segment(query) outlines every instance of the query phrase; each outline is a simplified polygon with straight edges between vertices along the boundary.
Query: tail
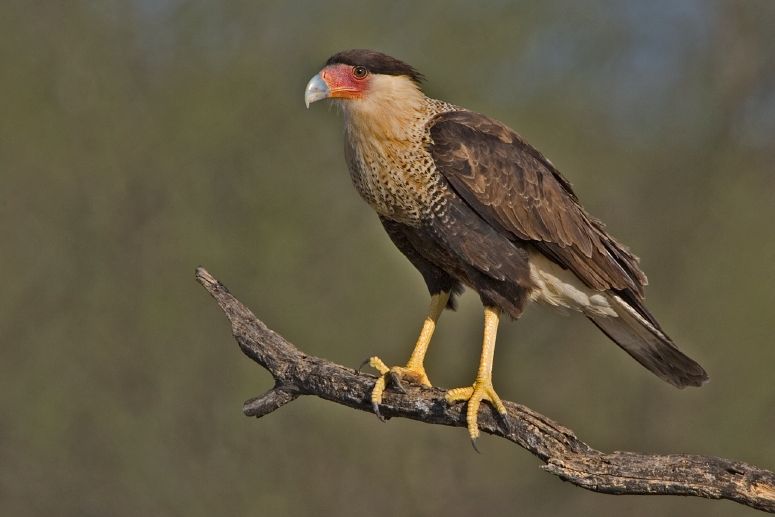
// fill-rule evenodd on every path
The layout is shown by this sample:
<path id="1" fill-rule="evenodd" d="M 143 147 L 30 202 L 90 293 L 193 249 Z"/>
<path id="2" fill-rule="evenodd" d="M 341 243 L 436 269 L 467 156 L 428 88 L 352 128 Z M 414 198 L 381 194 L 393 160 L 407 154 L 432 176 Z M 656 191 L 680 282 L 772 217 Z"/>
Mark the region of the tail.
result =
<path id="1" fill-rule="evenodd" d="M 606 296 L 617 317 L 613 317 L 587 313 L 586 316 L 612 340 L 643 366 L 662 379 L 679 388 L 690 386 L 700 386 L 707 381 L 709 377 L 703 368 L 696 362 L 681 352 L 672 341 L 662 330 L 654 318 L 638 298 L 626 292 L 618 292 L 609 291 Z"/>

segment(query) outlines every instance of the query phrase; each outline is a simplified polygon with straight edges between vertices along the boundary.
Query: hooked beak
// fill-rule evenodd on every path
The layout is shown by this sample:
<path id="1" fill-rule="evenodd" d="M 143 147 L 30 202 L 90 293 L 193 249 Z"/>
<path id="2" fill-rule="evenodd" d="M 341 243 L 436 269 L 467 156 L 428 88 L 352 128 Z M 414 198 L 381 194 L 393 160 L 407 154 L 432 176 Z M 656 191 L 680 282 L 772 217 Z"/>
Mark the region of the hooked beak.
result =
<path id="1" fill-rule="evenodd" d="M 324 99 L 329 97 L 331 93 L 327 84 L 319 74 L 317 74 L 311 78 L 306 87 L 304 99 L 307 108 L 309 108 L 310 104 L 319 100 Z"/>

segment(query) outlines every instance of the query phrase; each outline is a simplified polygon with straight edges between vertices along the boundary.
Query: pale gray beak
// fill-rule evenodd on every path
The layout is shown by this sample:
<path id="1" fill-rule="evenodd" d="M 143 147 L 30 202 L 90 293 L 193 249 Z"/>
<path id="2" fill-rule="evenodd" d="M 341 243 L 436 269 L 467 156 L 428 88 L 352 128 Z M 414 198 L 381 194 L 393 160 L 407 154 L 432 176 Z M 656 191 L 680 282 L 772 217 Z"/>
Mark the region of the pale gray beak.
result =
<path id="1" fill-rule="evenodd" d="M 304 98 L 307 109 L 310 104 L 319 100 L 329 97 L 330 91 L 325 81 L 317 74 L 309 81 L 305 89 L 305 94 Z"/>

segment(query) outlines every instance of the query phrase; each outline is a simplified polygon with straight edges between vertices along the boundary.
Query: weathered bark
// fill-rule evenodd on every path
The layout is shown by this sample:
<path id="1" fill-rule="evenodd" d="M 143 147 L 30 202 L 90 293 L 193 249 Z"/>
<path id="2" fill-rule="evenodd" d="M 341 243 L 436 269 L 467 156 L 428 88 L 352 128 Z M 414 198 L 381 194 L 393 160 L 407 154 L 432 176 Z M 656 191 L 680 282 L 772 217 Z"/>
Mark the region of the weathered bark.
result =
<path id="1" fill-rule="evenodd" d="M 576 437 L 573 431 L 524 406 L 505 401 L 509 413 L 504 419 L 498 416 L 486 405 L 480 410 L 479 423 L 481 431 L 510 440 L 540 458 L 545 464 L 542 468 L 566 481 L 593 491 L 614 494 L 640 494 L 698 496 L 715 499 L 726 499 L 764 511 L 775 513 L 775 473 L 741 462 L 714 457 L 684 454 L 650 455 L 628 452 L 605 453 L 594 449 Z M 196 270 L 196 278 L 215 299 L 231 323 L 234 337 L 245 354 L 270 372 L 275 380 L 274 389 L 244 403 L 243 410 L 247 416 L 264 416 L 302 395 L 311 395 L 371 413 L 370 393 L 376 377 L 304 353 L 260 321 L 219 282 L 201 267 Z M 460 404 L 451 406 L 446 403 L 442 389 L 405 385 L 405 393 L 388 390 L 380 408 L 385 417 L 404 417 L 431 424 L 466 427 L 465 415 Z"/>

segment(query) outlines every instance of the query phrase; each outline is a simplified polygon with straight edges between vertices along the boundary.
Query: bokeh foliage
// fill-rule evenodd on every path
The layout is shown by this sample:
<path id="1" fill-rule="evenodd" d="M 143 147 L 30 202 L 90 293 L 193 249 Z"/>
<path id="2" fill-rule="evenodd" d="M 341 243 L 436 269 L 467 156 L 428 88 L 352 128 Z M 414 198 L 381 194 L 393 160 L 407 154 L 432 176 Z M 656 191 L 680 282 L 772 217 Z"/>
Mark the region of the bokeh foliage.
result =
<path id="1" fill-rule="evenodd" d="M 383 426 L 375 418 L 307 397 L 258 422 L 240 416 L 240 402 L 268 388 L 272 379 L 237 352 L 222 314 L 193 279 L 193 267 L 203 263 L 263 319 L 309 352 L 352 366 L 375 352 L 393 364 L 406 359 L 428 301 L 420 278 L 389 242 L 371 211 L 357 198 L 343 167 L 340 118 L 321 104 L 306 112 L 302 103 L 303 85 L 331 53 L 349 47 L 377 48 L 405 59 L 426 73 L 428 93 L 495 116 L 519 130 L 570 177 L 586 206 L 639 254 L 651 280 L 648 303 L 680 345 L 705 365 L 713 380 L 701 390 L 677 391 L 644 371 L 580 317 L 563 318 L 536 307 L 517 324 L 503 325 L 496 356 L 495 383 L 504 398 L 520 401 L 561 421 L 599 449 L 716 454 L 775 468 L 775 230 L 775 5 L 769 1 L 703 1 L 383 2 L 287 2 L 167 0 L 41 2 L 9 0 L 0 3 L 0 236 L 4 290 L 0 303 L 0 514 L 4 515 L 475 515 L 741 515 L 748 511 L 726 502 L 638 497 L 617 498 L 588 493 L 540 472 L 537 460 L 513 446 L 483 437 L 481 456 L 471 453 L 464 431 L 395 420 Z M 445 314 L 427 363 L 432 381 L 445 387 L 470 383 L 479 349 L 481 316 L 477 297 L 467 294 L 457 314 Z"/>

